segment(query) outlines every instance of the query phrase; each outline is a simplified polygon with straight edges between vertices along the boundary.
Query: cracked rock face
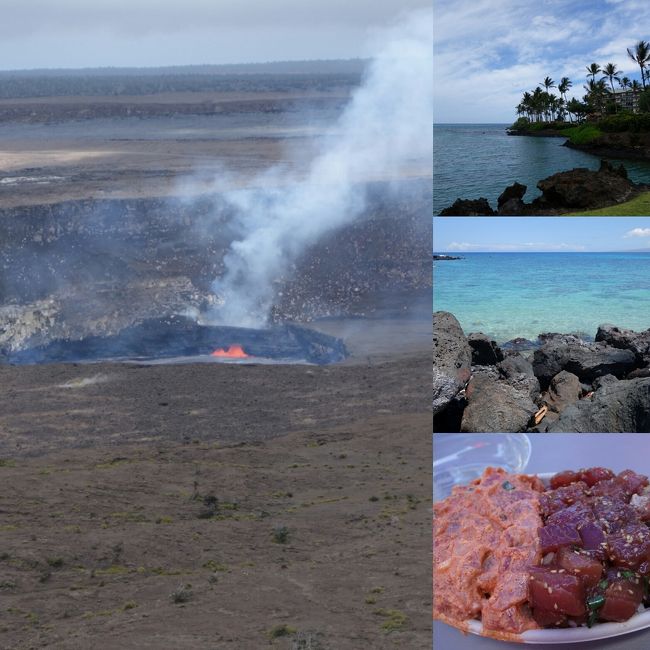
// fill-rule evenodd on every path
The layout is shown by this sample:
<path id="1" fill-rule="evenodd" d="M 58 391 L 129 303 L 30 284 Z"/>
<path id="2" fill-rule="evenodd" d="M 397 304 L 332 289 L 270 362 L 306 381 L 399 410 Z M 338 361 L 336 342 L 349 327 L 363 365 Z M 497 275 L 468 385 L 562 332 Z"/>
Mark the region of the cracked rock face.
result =
<path id="1" fill-rule="evenodd" d="M 548 432 L 641 432 L 646 433 L 650 432 L 650 378 L 643 378 L 628 380 L 618 380 L 610 375 L 606 381 L 602 381 L 598 389 L 590 399 L 584 399 L 567 407 L 556 421 L 548 428 Z"/>
<path id="2" fill-rule="evenodd" d="M 561 341 L 552 340 L 534 352 L 533 367 L 542 387 L 548 386 L 555 375 L 564 370 L 574 374 L 583 382 L 593 382 L 596 378 L 609 374 L 621 377 L 635 368 L 638 362 L 636 356 L 632 351 L 620 349 L 601 343 L 586 344 L 582 343 L 565 343 Z"/>
<path id="3" fill-rule="evenodd" d="M 460 324 L 452 314 L 445 312 L 434 312 L 433 317 L 433 411 L 434 415 L 442 411 L 459 392 L 465 387 L 471 375 L 471 368 L 472 352 Z"/>
<path id="4" fill-rule="evenodd" d="M 531 417 L 537 409 L 528 392 L 520 390 L 504 381 L 495 381 L 487 374 L 476 374 L 472 379 L 466 391 L 467 399 L 467 406 L 463 414 L 461 432 L 520 432 L 525 430 Z"/>

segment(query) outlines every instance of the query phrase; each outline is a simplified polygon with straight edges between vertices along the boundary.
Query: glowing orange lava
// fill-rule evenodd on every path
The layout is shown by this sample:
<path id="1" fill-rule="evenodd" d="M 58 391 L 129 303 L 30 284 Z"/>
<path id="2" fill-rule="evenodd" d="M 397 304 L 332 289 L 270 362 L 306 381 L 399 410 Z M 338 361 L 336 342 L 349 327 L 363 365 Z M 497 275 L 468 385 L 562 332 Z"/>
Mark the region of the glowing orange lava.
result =
<path id="1" fill-rule="evenodd" d="M 243 349 L 241 345 L 237 344 L 233 344 L 226 349 L 220 348 L 212 352 L 211 356 L 223 358 L 237 358 L 235 359 L 247 358 L 250 356 Z"/>

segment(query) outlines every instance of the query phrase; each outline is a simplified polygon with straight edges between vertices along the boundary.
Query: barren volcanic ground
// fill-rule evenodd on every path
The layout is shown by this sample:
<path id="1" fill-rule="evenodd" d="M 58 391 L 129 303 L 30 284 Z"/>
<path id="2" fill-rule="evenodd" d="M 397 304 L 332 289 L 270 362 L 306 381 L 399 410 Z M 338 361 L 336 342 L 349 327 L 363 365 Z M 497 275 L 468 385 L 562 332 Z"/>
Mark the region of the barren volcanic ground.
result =
<path id="1" fill-rule="evenodd" d="M 372 178 L 366 211 L 355 223 L 329 235 L 305 252 L 290 274 L 278 279 L 274 320 L 294 320 L 344 338 L 352 355 L 345 363 L 328 366 L 235 364 L 142 365 L 117 363 L 0 366 L 0 647 L 10 649 L 51 647 L 77 649 L 281 648 L 292 649 L 428 648 L 430 641 L 430 335 L 430 179 L 416 171 L 407 173 L 396 194 Z M 221 109 L 214 121 L 185 109 L 177 115 L 168 109 L 142 110 L 137 130 L 119 107 L 83 114 L 83 128 L 61 106 L 62 100 L 39 100 L 12 119 L 4 105 L 3 139 L 0 161 L 0 353 L 66 338 L 111 334 L 142 319 L 205 306 L 228 243 L 227 217 L 215 193 L 187 202 L 171 198 L 200 154 L 214 167 L 237 158 L 258 169 L 283 156 L 282 140 L 299 131 L 308 158 L 311 139 L 295 103 L 263 96 L 264 110 L 245 112 L 253 131 L 273 121 L 284 124 L 271 138 L 250 137 L 239 128 L 244 111 Z M 330 91 L 327 122 L 349 89 Z M 200 135 L 199 130 L 224 130 L 220 137 Z M 184 121 L 174 136 L 168 120 Z M 237 177 L 245 184 L 246 163 Z"/>

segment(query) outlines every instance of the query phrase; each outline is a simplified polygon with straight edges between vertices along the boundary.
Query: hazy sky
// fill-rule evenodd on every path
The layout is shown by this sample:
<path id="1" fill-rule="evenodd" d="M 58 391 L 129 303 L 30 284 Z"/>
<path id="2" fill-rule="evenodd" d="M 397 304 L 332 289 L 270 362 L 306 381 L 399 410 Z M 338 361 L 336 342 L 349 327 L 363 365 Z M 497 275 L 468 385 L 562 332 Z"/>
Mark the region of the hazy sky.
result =
<path id="1" fill-rule="evenodd" d="M 650 217 L 494 217 L 438 217 L 433 220 L 434 251 L 439 252 L 532 252 L 586 252 L 638 250 L 643 249 L 650 250 Z"/>
<path id="2" fill-rule="evenodd" d="M 534 89 L 548 75 L 556 81 L 567 75 L 573 82 L 572 96 L 580 98 L 585 94 L 586 66 L 596 61 L 601 66 L 609 62 L 615 63 L 630 79 L 640 79 L 638 66 L 627 56 L 626 50 L 641 39 L 650 40 L 650 2 L 646 0 L 455 0 L 446 2 L 436 1 L 434 19 L 434 82 L 435 94 L 434 122 L 469 123 L 512 122 L 516 117 L 515 109 L 524 91 Z"/>
<path id="3" fill-rule="evenodd" d="M 0 70 L 51 67 L 148 66 L 184 64 L 262 62 L 266 61 L 365 57 L 371 49 L 378 28 L 392 25 L 402 13 L 415 8 L 430 7 L 430 0 L 83 0 L 0 0 Z"/>

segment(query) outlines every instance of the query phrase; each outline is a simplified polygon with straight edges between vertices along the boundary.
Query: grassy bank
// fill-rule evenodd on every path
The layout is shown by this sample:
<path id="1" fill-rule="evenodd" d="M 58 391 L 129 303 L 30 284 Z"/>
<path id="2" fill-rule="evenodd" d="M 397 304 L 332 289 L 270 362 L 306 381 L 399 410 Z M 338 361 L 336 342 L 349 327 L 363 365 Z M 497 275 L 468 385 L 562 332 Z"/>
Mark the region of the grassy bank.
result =
<path id="1" fill-rule="evenodd" d="M 572 213 L 566 216 L 646 216 L 650 215 L 650 192 L 645 192 L 631 200 L 614 206 L 594 210 Z"/>
<path id="2" fill-rule="evenodd" d="M 582 125 L 576 126 L 563 130 L 563 134 L 566 135 L 569 140 L 572 144 L 579 145 L 588 144 L 603 134 L 602 130 L 597 126 L 593 124 L 584 124 Z"/>

